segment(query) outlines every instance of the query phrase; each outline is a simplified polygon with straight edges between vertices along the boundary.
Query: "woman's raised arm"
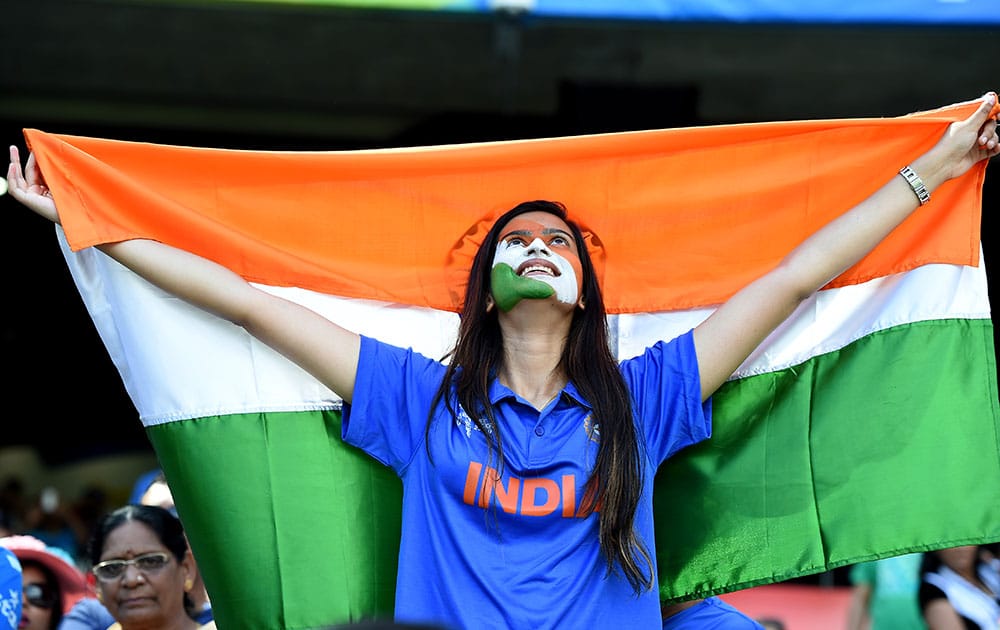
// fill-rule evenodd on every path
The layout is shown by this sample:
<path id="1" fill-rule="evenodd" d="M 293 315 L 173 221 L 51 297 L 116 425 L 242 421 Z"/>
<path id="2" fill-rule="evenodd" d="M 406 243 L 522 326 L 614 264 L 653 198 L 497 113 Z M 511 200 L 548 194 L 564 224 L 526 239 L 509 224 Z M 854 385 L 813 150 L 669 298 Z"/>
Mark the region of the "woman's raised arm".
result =
<path id="1" fill-rule="evenodd" d="M 861 259 L 923 203 L 907 179 L 900 175 L 894 177 L 875 193 L 810 236 L 785 257 L 777 267 L 740 290 L 695 329 L 694 336 L 699 365 L 703 398 L 707 398 L 725 382 L 758 345 L 790 315 L 800 303 Z M 946 181 L 964 174 L 976 163 L 1000 154 L 996 120 L 990 118 L 997 96 L 991 92 L 982 98 L 978 109 L 965 120 L 952 123 L 936 145 L 908 166 L 920 177 L 929 194 Z"/>
<path id="2" fill-rule="evenodd" d="M 306 308 L 255 288 L 230 270 L 207 259 L 156 241 L 136 239 L 100 245 L 99 249 L 154 285 L 196 306 L 243 327 L 251 334 L 300 366 L 348 402 L 352 397 L 360 346 L 360 337 Z M 12 146 L 7 177 L 8 190 L 13 198 L 48 220 L 59 223 L 58 210 L 33 155 L 29 155 L 23 170 L 17 148 Z"/>

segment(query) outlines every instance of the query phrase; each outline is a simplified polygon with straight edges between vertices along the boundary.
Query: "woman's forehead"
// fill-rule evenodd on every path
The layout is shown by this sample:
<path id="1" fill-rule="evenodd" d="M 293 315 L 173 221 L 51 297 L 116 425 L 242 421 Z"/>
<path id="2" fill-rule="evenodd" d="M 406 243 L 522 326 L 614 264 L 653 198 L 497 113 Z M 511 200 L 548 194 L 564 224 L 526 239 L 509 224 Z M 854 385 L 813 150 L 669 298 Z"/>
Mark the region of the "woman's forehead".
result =
<path id="1" fill-rule="evenodd" d="M 155 531 L 140 521 L 131 520 L 123 523 L 109 533 L 105 541 L 104 550 L 104 555 L 127 551 L 143 553 L 149 550 L 161 550 L 163 545 Z"/>
<path id="2" fill-rule="evenodd" d="M 525 232 L 538 234 L 547 231 L 556 230 L 571 235 L 573 235 L 567 223 L 555 215 L 545 212 L 536 211 L 523 214 L 513 218 L 501 231 L 501 237 L 517 232 Z"/>

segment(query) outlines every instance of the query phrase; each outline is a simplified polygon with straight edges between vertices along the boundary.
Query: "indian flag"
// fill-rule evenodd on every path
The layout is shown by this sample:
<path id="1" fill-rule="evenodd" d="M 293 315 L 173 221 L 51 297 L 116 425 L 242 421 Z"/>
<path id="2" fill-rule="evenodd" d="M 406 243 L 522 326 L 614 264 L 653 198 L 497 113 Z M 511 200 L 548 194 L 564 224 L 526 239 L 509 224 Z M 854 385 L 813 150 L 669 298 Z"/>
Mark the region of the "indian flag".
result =
<path id="1" fill-rule="evenodd" d="M 622 359 L 695 326 L 734 291 L 771 268 L 807 235 L 869 195 L 976 106 L 968 103 L 896 118 L 779 122 L 388 150 L 296 153 L 177 147 L 25 131 L 62 214 L 65 258 L 167 474 L 222 628 L 304 628 L 391 613 L 400 523 L 400 485 L 395 475 L 340 440 L 340 399 L 308 375 L 240 329 L 162 293 L 89 246 L 129 238 L 159 239 L 218 261 L 265 290 L 298 302 L 349 328 L 440 358 L 454 341 L 465 278 L 476 248 L 494 217 L 524 199 L 560 199 L 585 228 L 605 293 L 615 350 Z M 1000 422 L 990 310 L 979 240 L 984 163 L 946 186 L 873 252 L 807 302 L 749 358 L 715 396 L 714 437 L 668 461 L 656 479 L 657 550 L 662 598 L 678 600 L 773 582 L 889 555 L 1000 539 Z"/>

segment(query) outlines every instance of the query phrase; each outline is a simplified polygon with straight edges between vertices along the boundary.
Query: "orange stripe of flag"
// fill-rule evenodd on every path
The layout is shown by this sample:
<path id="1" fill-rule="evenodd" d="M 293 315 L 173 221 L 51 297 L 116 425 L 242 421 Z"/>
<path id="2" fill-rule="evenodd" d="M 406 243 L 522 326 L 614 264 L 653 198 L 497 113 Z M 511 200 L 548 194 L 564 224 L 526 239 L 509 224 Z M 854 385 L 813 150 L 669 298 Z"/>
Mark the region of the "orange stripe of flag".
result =
<path id="1" fill-rule="evenodd" d="M 590 241 L 602 276 L 608 310 L 613 313 L 657 311 L 717 304 L 778 262 L 795 245 L 830 219 L 864 199 L 934 143 L 949 123 L 967 116 L 977 103 L 966 103 L 898 118 L 805 121 L 713 126 L 503 142 L 385 150 L 313 152 L 244 151 L 160 145 L 52 134 L 29 128 L 24 132 L 58 204 L 68 240 L 74 249 L 136 237 L 158 239 L 216 260 L 252 281 L 279 286 L 296 286 L 331 294 L 458 310 L 473 253 L 493 217 L 523 200 L 550 199 L 565 202 L 572 216 L 597 236 Z M 851 284 L 929 263 L 977 264 L 982 186 L 986 162 L 937 190 L 931 200 L 865 259 L 836 280 L 835 285 Z"/>

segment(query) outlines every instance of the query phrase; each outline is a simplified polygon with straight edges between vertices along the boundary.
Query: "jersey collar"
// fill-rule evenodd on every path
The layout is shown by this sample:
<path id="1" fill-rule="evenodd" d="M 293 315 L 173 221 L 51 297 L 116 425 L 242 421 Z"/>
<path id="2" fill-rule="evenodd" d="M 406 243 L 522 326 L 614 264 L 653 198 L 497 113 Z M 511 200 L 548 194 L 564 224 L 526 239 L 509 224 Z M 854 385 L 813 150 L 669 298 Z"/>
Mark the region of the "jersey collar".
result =
<path id="1" fill-rule="evenodd" d="M 494 376 L 490 383 L 488 395 L 491 404 L 494 405 L 505 399 L 517 399 L 518 397 L 511 389 L 504 385 Z M 583 398 L 572 381 L 569 381 L 564 387 L 560 394 L 561 398 L 567 396 L 578 405 L 592 411 L 590 403 Z"/>

